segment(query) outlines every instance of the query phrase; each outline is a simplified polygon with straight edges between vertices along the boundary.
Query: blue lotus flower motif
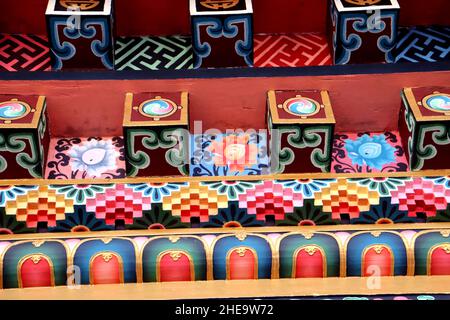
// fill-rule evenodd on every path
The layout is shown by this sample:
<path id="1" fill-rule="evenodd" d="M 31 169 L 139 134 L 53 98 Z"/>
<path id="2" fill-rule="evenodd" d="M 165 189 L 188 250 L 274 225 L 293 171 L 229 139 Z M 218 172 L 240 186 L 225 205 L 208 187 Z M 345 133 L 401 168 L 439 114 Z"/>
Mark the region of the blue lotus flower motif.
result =
<path id="1" fill-rule="evenodd" d="M 384 165 L 395 162 L 395 153 L 396 149 L 387 142 L 385 134 L 377 135 L 371 137 L 367 134 L 355 140 L 349 139 L 345 141 L 345 149 L 347 150 L 349 158 L 352 160 L 352 164 L 356 164 L 361 166 L 366 165 L 369 167 L 381 170 Z"/>

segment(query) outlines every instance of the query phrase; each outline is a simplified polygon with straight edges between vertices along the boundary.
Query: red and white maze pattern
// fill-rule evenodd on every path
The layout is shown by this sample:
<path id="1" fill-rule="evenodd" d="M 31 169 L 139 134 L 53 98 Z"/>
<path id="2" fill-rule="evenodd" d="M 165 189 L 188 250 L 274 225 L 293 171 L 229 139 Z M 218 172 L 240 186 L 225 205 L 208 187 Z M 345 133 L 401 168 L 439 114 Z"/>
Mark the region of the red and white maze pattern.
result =
<path id="1" fill-rule="evenodd" d="M 275 35 L 257 34 L 254 38 L 254 63 L 255 67 L 290 67 L 313 66 L 332 65 L 332 60 L 330 50 L 325 35 L 311 33 L 307 34 Z"/>
<path id="2" fill-rule="evenodd" d="M 0 71 L 20 71 L 24 70 L 29 71 L 46 71 L 50 70 L 51 63 L 50 60 L 50 53 L 46 38 L 42 36 L 32 35 L 18 35 L 0 34 Z"/>

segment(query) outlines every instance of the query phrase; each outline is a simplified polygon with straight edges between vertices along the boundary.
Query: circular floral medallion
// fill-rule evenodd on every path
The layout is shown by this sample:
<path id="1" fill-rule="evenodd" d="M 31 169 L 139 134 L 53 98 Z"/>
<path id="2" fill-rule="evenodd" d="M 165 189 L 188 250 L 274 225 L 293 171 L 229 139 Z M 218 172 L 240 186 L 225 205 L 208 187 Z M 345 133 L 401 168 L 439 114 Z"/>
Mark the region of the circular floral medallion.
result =
<path id="1" fill-rule="evenodd" d="M 170 100 L 161 98 L 158 98 L 145 101 L 139 106 L 139 112 L 144 116 L 153 118 L 155 120 L 159 120 L 160 118 L 167 117 L 171 115 L 176 112 L 177 108 L 178 108 L 176 104 Z"/>
<path id="2" fill-rule="evenodd" d="M 303 117 L 312 116 L 320 111 L 320 104 L 314 100 L 308 98 L 302 97 L 297 97 L 286 100 L 283 105 L 283 109 L 287 112 L 294 115 Z"/>
<path id="3" fill-rule="evenodd" d="M 71 158 L 70 164 L 73 171 L 79 170 L 81 171 L 85 171 L 89 177 L 99 177 L 109 170 L 117 169 L 116 160 L 120 155 L 118 151 L 115 148 L 111 140 L 91 140 L 79 145 L 76 145 L 71 148 L 68 153 Z"/>
<path id="4" fill-rule="evenodd" d="M 446 113 L 450 113 L 450 95 L 441 93 L 436 93 L 425 97 L 422 102 L 422 105 L 426 108 L 432 111 L 437 112 Z"/>
<path id="5" fill-rule="evenodd" d="M 19 119 L 24 117 L 31 112 L 31 107 L 27 104 L 23 102 L 15 101 L 6 101 L 8 102 L 4 102 L 0 103 L 0 119 L 3 120 L 9 121 Z"/>

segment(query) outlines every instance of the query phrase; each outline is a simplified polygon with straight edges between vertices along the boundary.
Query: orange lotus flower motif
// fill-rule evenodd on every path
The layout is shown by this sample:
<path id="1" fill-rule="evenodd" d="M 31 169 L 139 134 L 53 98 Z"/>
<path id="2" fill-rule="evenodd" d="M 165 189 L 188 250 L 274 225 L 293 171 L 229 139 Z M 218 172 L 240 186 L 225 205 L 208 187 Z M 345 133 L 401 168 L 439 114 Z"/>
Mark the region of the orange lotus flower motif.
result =
<path id="1" fill-rule="evenodd" d="M 241 172 L 245 170 L 245 167 L 251 166 L 257 164 L 258 147 L 254 144 L 249 144 L 249 134 L 240 135 L 236 134 L 232 134 L 224 137 L 224 139 L 220 141 L 213 141 L 207 149 L 209 151 L 213 154 L 213 158 L 215 166 L 228 166 L 231 171 L 237 171 Z"/>

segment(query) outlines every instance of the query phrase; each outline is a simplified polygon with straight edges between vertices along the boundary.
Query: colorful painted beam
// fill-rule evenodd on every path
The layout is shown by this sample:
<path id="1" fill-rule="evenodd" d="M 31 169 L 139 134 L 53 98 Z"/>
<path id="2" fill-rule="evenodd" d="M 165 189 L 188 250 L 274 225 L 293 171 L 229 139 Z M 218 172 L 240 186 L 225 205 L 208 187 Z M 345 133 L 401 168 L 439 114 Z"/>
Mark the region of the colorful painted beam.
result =
<path id="1" fill-rule="evenodd" d="M 125 231 L 70 234 L 66 233 L 58 236 L 48 234 L 20 236 L 3 236 L 0 240 L 0 276 L 3 289 L 48 286 L 186 281 L 213 280 L 236 280 L 296 278 L 424 276 L 450 275 L 450 223 L 445 224 L 351 227 L 338 226 L 322 228 L 301 227 L 293 228 L 252 228 L 169 231 Z"/>

